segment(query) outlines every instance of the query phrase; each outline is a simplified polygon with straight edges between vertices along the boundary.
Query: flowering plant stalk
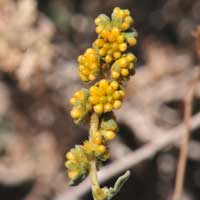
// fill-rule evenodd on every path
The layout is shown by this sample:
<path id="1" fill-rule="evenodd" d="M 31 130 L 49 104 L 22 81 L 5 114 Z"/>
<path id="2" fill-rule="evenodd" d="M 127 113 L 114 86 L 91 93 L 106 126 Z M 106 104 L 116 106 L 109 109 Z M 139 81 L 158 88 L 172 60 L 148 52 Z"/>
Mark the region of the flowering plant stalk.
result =
<path id="1" fill-rule="evenodd" d="M 93 42 L 92 47 L 87 49 L 83 54 L 78 57 L 79 67 L 78 72 L 82 82 L 90 84 L 88 88 L 83 88 L 76 92 L 70 100 L 72 106 L 71 115 L 75 123 L 77 124 L 89 121 L 90 128 L 89 135 L 89 139 L 83 142 L 83 145 L 77 145 L 66 154 L 67 161 L 64 163 L 68 170 L 68 176 L 71 180 L 70 185 L 76 185 L 85 179 L 89 174 L 92 185 L 92 191 L 94 200 L 108 200 L 117 194 L 125 182 L 128 178 L 130 173 L 126 172 L 123 176 L 119 177 L 115 184 L 112 188 L 105 187 L 101 188 L 98 182 L 97 175 L 97 171 L 100 163 L 109 159 L 110 153 L 106 143 L 115 138 L 118 128 L 113 111 L 114 109 L 118 109 L 122 106 L 122 101 L 125 95 L 124 87 L 126 82 L 135 72 L 135 66 L 136 58 L 134 54 L 128 52 L 128 48 L 134 46 L 136 43 L 137 32 L 131 27 L 134 22 L 130 14 L 129 10 L 116 7 L 113 11 L 111 18 L 103 14 L 98 16 L 95 20 L 96 27 L 97 39 Z"/>

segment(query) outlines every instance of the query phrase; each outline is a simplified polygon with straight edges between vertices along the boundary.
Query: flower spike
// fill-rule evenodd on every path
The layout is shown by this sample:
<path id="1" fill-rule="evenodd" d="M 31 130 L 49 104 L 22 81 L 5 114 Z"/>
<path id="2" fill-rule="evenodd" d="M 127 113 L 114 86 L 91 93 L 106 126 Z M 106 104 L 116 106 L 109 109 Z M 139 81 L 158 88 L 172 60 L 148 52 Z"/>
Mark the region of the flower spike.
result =
<path id="1" fill-rule="evenodd" d="M 135 73 L 136 56 L 129 51 L 129 47 L 135 46 L 137 42 L 137 32 L 132 26 L 134 22 L 129 10 L 116 7 L 113 11 L 111 18 L 102 14 L 95 19 L 97 38 L 93 43 L 91 48 L 88 48 L 83 54 L 78 57 L 79 68 L 78 71 L 81 81 L 85 83 L 94 83 L 88 88 L 83 88 L 76 92 L 70 100 L 70 104 L 72 105 L 71 116 L 76 124 L 85 122 L 89 122 L 86 119 L 90 118 L 89 126 L 90 124 L 89 139 L 84 141 L 82 145 L 77 145 L 66 154 L 67 162 L 66 160 L 65 165 L 68 170 L 68 176 L 71 181 L 69 185 L 75 185 L 81 182 L 89 175 L 92 183 L 92 192 L 94 200 L 110 200 L 117 194 L 130 175 L 130 172 L 127 172 L 117 180 L 113 188 L 105 187 L 101 188 L 97 179 L 97 171 L 101 162 L 108 160 L 110 156 L 110 152 L 107 144 L 117 136 L 118 128 L 114 115 L 113 110 L 118 109 L 122 106 L 122 102 L 125 95 L 125 91 L 124 89 L 126 81 Z"/>

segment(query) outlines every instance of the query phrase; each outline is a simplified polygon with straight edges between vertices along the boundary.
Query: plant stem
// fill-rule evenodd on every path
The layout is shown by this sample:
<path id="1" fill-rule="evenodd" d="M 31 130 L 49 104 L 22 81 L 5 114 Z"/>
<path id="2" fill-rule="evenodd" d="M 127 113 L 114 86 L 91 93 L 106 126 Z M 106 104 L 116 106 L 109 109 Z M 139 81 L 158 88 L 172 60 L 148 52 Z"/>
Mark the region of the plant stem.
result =
<path id="1" fill-rule="evenodd" d="M 182 196 L 184 181 L 184 177 L 185 173 L 186 165 L 188 150 L 189 140 L 191 123 L 192 105 L 192 96 L 194 95 L 190 95 L 186 98 L 185 103 L 185 112 L 184 116 L 185 132 L 183 137 L 183 141 L 181 147 L 179 160 L 177 170 L 176 180 L 175 189 L 174 193 L 173 200 L 181 200 Z"/>
<path id="2" fill-rule="evenodd" d="M 94 134 L 98 131 L 99 121 L 99 116 L 95 113 L 93 113 L 91 117 L 90 124 L 90 126 L 89 139 L 92 143 L 92 138 Z"/>
<path id="3" fill-rule="evenodd" d="M 176 180 L 175 184 L 175 188 L 173 198 L 173 200 L 181 200 L 182 198 L 183 189 L 184 183 L 185 173 L 187 158 L 189 141 L 191 125 L 192 107 L 192 105 L 195 93 L 195 89 L 198 82 L 200 78 L 200 68 L 197 68 L 197 73 L 195 73 L 195 76 L 193 80 L 190 88 L 184 100 L 184 104 L 185 108 L 184 112 L 184 116 L 185 132 L 183 136 L 183 141 L 181 146 L 179 160 L 177 170 Z"/>
<path id="4" fill-rule="evenodd" d="M 94 157 L 92 161 L 91 159 L 90 166 L 90 177 L 92 185 L 92 191 L 94 199 L 95 199 L 94 194 L 94 193 L 96 190 L 96 189 L 100 188 L 97 177 L 96 159 L 95 157 Z M 89 139 L 92 143 L 92 139 L 95 133 L 98 129 L 99 123 L 99 116 L 95 113 L 93 113 L 91 117 L 90 126 Z"/>
<path id="5" fill-rule="evenodd" d="M 96 162 L 94 159 L 92 162 L 91 160 L 90 167 L 90 177 L 92 184 L 92 191 L 94 197 L 94 191 L 95 193 L 96 189 L 100 188 L 97 177 L 97 175 Z"/>

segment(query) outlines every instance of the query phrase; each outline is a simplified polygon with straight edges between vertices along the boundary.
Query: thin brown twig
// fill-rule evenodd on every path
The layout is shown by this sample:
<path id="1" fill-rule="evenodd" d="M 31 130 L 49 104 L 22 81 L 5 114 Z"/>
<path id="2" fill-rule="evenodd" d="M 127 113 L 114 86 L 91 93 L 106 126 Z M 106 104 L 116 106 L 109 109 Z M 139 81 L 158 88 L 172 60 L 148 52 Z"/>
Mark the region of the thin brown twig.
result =
<path id="1" fill-rule="evenodd" d="M 178 164 L 176 178 L 175 183 L 175 187 L 174 191 L 173 200 L 181 200 L 183 190 L 185 173 L 187 159 L 188 153 L 189 140 L 190 136 L 191 124 L 192 108 L 195 91 L 196 86 L 199 79 L 200 72 L 198 68 L 197 71 L 198 69 L 197 73 L 196 73 L 188 92 L 184 100 L 184 124 L 185 128 L 184 132 L 183 139 L 180 150 L 180 154 Z"/>

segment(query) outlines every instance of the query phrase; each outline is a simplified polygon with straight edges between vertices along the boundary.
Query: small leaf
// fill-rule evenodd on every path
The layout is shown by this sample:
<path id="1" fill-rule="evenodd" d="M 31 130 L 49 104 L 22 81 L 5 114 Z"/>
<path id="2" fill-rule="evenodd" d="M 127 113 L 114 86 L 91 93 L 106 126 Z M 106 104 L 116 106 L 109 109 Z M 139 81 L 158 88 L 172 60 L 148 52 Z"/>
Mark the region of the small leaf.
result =
<path id="1" fill-rule="evenodd" d="M 79 176 L 75 179 L 73 181 L 72 179 L 69 183 L 69 186 L 75 186 L 82 182 L 87 176 L 87 174 L 83 174 Z"/>
<path id="2" fill-rule="evenodd" d="M 118 127 L 117 124 L 114 119 L 103 119 L 101 123 L 101 128 L 105 130 L 116 131 Z"/>
<path id="3" fill-rule="evenodd" d="M 107 199 L 108 200 L 112 199 L 121 189 L 130 176 L 130 171 L 127 171 L 125 174 L 119 177 L 114 185 L 114 186 L 113 188 L 109 188 Z"/>
<path id="4" fill-rule="evenodd" d="M 129 30 L 130 31 L 122 33 L 123 36 L 127 38 L 130 37 L 135 37 L 135 39 L 138 35 L 137 31 L 133 28 L 129 29 Z"/>

